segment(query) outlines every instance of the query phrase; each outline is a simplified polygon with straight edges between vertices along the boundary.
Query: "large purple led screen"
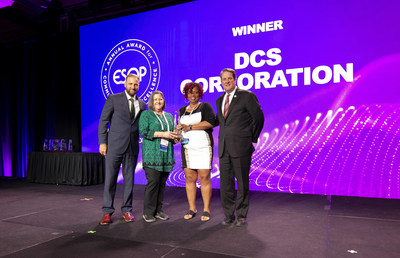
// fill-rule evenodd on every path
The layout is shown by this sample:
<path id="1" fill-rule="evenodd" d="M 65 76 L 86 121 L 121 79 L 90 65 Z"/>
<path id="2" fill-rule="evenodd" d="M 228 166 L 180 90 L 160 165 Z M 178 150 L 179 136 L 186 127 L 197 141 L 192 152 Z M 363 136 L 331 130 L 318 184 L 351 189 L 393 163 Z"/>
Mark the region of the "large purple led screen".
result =
<path id="1" fill-rule="evenodd" d="M 165 95 L 168 112 L 173 113 L 186 103 L 180 89 L 187 81 L 196 81 L 203 85 L 205 92 L 203 100 L 212 104 L 215 110 L 215 101 L 223 92 L 219 76 L 220 71 L 228 66 L 238 72 L 238 87 L 252 91 L 257 95 L 265 115 L 265 124 L 252 159 L 250 182 L 250 190 L 332 195 L 359 196 L 385 198 L 400 198 L 400 17 L 400 2 L 396 1 L 303 1 L 220 1 L 200 0 L 179 5 L 84 26 L 80 28 L 81 48 L 82 149 L 86 152 L 98 152 L 97 125 L 107 95 L 124 91 L 124 78 L 127 73 L 141 74 L 142 79 L 138 95 L 147 102 L 152 91 L 160 89 Z M 169 186 L 185 186 L 185 179 L 181 165 L 180 144 L 175 145 L 176 165 L 168 180 Z M 215 141 L 213 167 L 211 174 L 213 188 L 219 188 L 218 131 L 217 126 L 213 133 Z M 135 174 L 135 183 L 146 184 L 140 159 Z"/>

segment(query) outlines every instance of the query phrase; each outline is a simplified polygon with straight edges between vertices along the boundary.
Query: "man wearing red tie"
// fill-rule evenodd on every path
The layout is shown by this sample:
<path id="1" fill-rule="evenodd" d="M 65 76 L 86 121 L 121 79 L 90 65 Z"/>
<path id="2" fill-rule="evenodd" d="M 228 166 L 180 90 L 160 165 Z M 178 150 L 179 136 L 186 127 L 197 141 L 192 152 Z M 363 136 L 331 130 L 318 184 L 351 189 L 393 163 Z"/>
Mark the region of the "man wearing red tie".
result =
<path id="1" fill-rule="evenodd" d="M 227 68 L 222 70 L 220 77 L 225 93 L 217 99 L 216 103 L 217 109 L 217 121 L 220 127 L 219 134 L 219 142 L 220 176 L 220 187 L 221 199 L 225 217 L 221 225 L 230 225 L 234 223 L 237 227 L 245 224 L 249 206 L 249 174 L 251 162 L 251 157 L 254 150 L 253 143 L 256 143 L 264 124 L 264 115 L 257 98 L 253 92 L 236 88 L 236 73 L 233 69 Z M 238 187 L 237 196 L 235 201 L 235 179 L 236 177 Z M 235 222 L 235 212 L 237 219 Z"/>

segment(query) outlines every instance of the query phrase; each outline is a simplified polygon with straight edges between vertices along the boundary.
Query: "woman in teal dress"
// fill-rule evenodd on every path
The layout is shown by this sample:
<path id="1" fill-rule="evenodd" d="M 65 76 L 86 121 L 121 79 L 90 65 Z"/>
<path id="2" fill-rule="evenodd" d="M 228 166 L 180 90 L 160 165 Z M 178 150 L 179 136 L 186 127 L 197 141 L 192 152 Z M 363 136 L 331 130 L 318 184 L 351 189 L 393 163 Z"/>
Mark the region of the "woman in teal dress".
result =
<path id="1" fill-rule="evenodd" d="M 163 93 L 159 91 L 154 91 L 151 95 L 148 104 L 148 110 L 142 112 L 139 122 L 139 134 L 143 137 L 142 148 L 142 157 L 143 167 L 147 180 L 147 184 L 145 190 L 143 219 L 147 222 L 153 222 L 157 219 L 166 220 L 170 217 L 163 212 L 163 202 L 165 186 L 167 179 L 175 164 L 173 143 L 179 136 L 173 132 L 174 128 L 174 123 L 172 115 L 164 111 L 165 107 L 165 101 Z"/>

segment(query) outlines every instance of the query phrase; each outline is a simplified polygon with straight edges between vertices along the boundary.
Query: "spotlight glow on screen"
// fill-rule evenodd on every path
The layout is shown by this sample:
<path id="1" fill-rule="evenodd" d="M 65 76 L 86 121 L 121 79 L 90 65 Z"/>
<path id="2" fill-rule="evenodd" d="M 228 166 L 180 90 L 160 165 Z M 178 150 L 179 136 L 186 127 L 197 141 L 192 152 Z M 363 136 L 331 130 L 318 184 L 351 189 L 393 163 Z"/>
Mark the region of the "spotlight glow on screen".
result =
<path id="1" fill-rule="evenodd" d="M 12 5 L 14 1 L 12 0 L 0 0 L 0 8 L 6 7 L 8 6 L 12 6 Z"/>
<path id="2" fill-rule="evenodd" d="M 138 94 L 146 103 L 153 90 L 161 90 L 166 97 L 167 112 L 173 113 L 185 104 L 181 89 L 187 81 L 196 81 L 203 85 L 205 92 L 203 100 L 216 107 L 215 101 L 223 92 L 219 76 L 220 71 L 227 67 L 234 68 L 238 74 L 238 87 L 252 91 L 257 95 L 265 115 L 265 125 L 253 155 L 250 176 L 250 190 L 388 198 L 400 198 L 400 72 L 400 32 L 398 34 L 400 1 L 349 1 L 341 0 L 332 2 L 287 0 L 272 2 L 257 0 L 246 3 L 237 0 L 223 1 L 200 0 L 188 3 L 80 27 L 81 54 L 82 152 L 98 152 L 97 125 L 107 95 L 124 91 L 123 81 L 127 73 L 141 74 L 142 80 Z M 169 186 L 185 186 L 185 179 L 181 165 L 180 144 L 175 146 L 176 165 L 167 182 Z M 219 188 L 218 131 L 217 126 L 213 133 L 215 140 L 213 166 L 211 173 L 213 188 Z M 135 177 L 135 183 L 146 184 L 140 158 Z"/>

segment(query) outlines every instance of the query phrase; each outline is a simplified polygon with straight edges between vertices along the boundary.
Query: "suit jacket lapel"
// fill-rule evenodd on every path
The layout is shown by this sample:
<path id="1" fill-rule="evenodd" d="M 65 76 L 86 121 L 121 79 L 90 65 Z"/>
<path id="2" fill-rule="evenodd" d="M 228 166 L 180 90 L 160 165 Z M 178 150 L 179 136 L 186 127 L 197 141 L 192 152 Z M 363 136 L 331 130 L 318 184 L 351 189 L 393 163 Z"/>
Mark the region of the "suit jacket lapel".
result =
<path id="1" fill-rule="evenodd" d="M 137 98 L 139 102 L 139 111 L 138 113 L 135 117 L 131 122 L 133 124 L 137 119 L 138 118 L 141 111 L 145 110 L 145 103 L 143 107 L 142 102 L 139 98 Z"/>
<path id="2" fill-rule="evenodd" d="M 233 98 L 231 102 L 230 103 L 227 115 L 225 120 L 227 120 L 229 116 L 232 111 L 233 108 L 235 108 L 235 104 L 236 104 L 239 98 L 239 94 L 238 93 L 239 89 L 236 89 L 235 94 L 232 96 L 229 97 Z"/>
<path id="3" fill-rule="evenodd" d="M 217 99 L 217 116 L 220 117 L 221 117 L 221 121 L 224 121 L 222 111 L 222 106 L 223 98 L 225 94 L 225 93 Z"/>
<path id="4" fill-rule="evenodd" d="M 125 91 L 123 93 L 122 91 L 120 95 L 121 101 L 122 104 L 123 102 L 123 112 L 125 117 L 128 116 L 130 120 L 130 109 L 129 104 L 130 106 L 130 101 L 128 100 L 126 96 Z"/>

